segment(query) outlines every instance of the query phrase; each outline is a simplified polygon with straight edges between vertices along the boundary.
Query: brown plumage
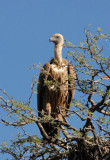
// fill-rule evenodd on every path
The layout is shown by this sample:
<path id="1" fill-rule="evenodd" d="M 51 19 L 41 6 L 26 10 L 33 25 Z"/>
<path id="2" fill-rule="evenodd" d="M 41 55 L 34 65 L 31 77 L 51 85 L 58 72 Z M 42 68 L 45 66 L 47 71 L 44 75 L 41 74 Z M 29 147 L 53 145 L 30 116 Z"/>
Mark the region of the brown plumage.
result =
<path id="1" fill-rule="evenodd" d="M 38 107 L 38 114 L 41 118 L 42 114 L 43 112 L 51 118 L 52 117 L 61 121 L 65 122 L 66 118 L 67 112 L 64 108 L 70 109 L 70 105 L 71 105 L 75 90 L 75 81 L 76 77 L 75 70 L 72 64 L 68 64 L 68 61 L 62 58 L 62 49 L 64 41 L 63 37 L 62 35 L 57 33 L 58 34 L 54 34 L 50 39 L 51 42 L 54 42 L 55 46 L 54 51 L 54 58 L 49 62 L 51 63 L 46 63 L 41 71 L 39 78 L 38 89 L 37 101 Z M 54 123 L 53 125 L 48 122 L 44 122 L 46 123 L 42 123 L 42 125 L 46 132 L 49 136 L 55 136 L 56 133 L 58 137 L 59 135 L 60 130 L 58 126 L 56 128 Z M 59 111 L 58 107 L 59 109 L 60 107 L 60 113 Z"/>

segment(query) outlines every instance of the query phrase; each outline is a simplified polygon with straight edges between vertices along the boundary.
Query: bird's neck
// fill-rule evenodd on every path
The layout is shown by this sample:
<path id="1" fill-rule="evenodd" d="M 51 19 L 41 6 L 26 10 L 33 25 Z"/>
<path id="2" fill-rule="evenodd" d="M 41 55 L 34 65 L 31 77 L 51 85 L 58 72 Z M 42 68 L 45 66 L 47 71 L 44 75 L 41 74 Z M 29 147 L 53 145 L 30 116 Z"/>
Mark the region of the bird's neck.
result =
<path id="1" fill-rule="evenodd" d="M 64 46 L 60 45 L 55 45 L 54 52 L 54 57 L 58 62 L 59 65 L 63 64 L 62 63 L 62 47 Z"/>

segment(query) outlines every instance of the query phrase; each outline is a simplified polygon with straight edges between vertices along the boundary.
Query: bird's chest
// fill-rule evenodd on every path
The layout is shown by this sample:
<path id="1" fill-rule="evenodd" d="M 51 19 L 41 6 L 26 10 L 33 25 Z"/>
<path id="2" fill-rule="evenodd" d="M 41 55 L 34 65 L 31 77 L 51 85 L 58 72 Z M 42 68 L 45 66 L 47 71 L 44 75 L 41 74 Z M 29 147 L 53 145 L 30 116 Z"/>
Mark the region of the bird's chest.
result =
<path id="1" fill-rule="evenodd" d="M 50 73 L 49 71 L 48 77 L 46 82 L 49 90 L 54 90 L 55 92 L 61 90 L 67 90 L 68 86 L 68 69 L 67 65 L 58 66 L 54 64 L 51 64 L 50 69 Z"/>
<path id="2" fill-rule="evenodd" d="M 50 70 L 52 77 L 56 79 L 61 78 L 63 80 L 65 80 L 65 77 L 67 80 L 68 74 L 68 69 L 67 65 L 57 66 L 56 64 L 52 64 L 51 66 L 51 70 Z"/>

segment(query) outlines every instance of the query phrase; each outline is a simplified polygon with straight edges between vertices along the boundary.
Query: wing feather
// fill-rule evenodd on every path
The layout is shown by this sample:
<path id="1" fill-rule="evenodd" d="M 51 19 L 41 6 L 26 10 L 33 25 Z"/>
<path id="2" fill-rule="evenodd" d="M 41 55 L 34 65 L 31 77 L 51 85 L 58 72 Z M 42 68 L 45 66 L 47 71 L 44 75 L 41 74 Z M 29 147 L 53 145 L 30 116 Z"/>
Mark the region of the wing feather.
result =
<path id="1" fill-rule="evenodd" d="M 37 93 L 38 91 L 37 98 L 37 102 L 38 112 L 39 110 L 38 115 L 40 115 L 41 110 L 42 112 L 43 106 L 43 95 L 45 91 L 44 81 L 48 79 L 48 77 L 50 69 L 50 64 L 48 63 L 46 63 L 43 67 L 40 74 L 39 79 L 38 85 L 37 88 Z"/>
<path id="2" fill-rule="evenodd" d="M 69 64 L 68 67 L 68 103 L 67 107 L 69 110 L 74 96 L 76 84 L 76 74 L 74 66 L 71 64 Z"/>

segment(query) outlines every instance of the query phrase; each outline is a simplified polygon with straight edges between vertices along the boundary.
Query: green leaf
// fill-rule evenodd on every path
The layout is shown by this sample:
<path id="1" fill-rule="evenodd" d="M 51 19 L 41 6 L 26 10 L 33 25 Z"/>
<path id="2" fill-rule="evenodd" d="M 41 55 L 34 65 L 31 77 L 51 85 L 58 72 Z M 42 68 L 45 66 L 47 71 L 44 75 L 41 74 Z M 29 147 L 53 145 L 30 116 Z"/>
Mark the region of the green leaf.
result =
<path id="1" fill-rule="evenodd" d="M 99 26 L 97 29 L 100 33 L 100 31 L 105 31 L 103 30 L 102 30 Z"/>

